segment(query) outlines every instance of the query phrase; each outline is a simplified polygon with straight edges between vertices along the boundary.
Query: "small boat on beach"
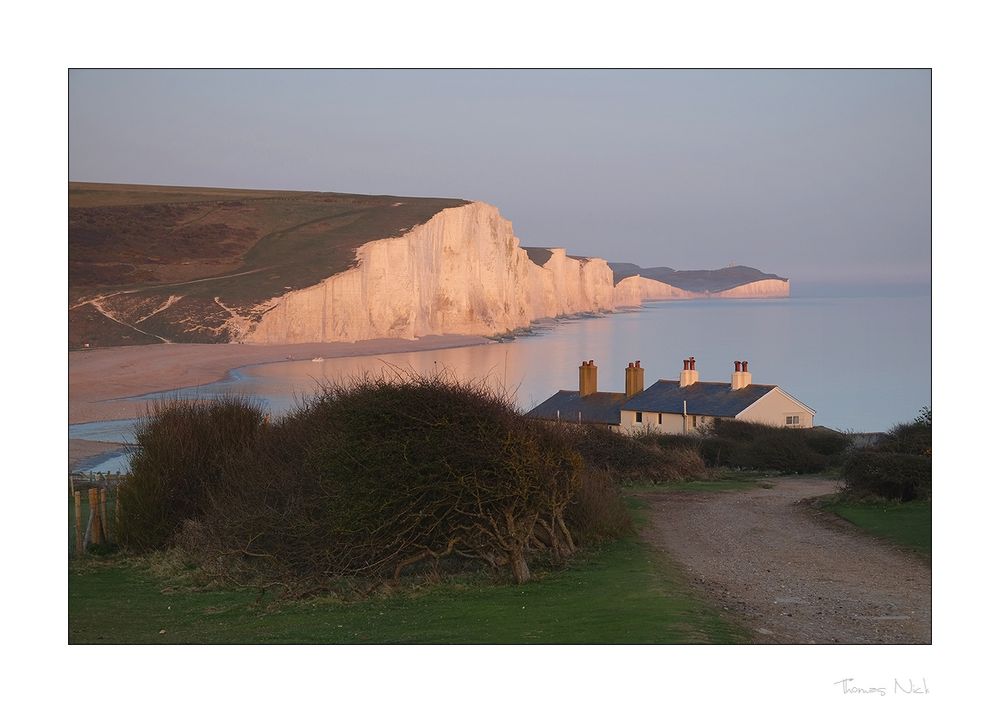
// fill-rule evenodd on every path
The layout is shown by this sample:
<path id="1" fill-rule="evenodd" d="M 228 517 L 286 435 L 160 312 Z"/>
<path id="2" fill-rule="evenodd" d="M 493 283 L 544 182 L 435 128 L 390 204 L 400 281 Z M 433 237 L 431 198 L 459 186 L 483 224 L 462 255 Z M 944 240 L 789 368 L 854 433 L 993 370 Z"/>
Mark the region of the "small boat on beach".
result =
<path id="1" fill-rule="evenodd" d="M 313 362 L 321 362 L 325 361 L 323 357 L 316 357 L 311 360 Z"/>

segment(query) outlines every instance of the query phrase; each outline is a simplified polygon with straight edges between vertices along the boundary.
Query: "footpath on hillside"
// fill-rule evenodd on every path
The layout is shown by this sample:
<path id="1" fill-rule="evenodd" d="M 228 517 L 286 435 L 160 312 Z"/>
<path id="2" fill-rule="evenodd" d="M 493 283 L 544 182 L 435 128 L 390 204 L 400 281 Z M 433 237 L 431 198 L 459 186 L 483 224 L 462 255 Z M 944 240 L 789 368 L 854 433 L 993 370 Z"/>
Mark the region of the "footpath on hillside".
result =
<path id="1" fill-rule="evenodd" d="M 672 555 L 709 597 L 743 621 L 754 633 L 756 643 L 819 644 L 931 644 L 931 567 L 919 556 L 864 534 L 803 502 L 806 498 L 835 493 L 839 484 L 832 480 L 813 478 L 776 478 L 773 487 L 731 492 L 661 492 L 642 495 L 650 507 L 650 519 L 642 534 L 650 543 Z"/>

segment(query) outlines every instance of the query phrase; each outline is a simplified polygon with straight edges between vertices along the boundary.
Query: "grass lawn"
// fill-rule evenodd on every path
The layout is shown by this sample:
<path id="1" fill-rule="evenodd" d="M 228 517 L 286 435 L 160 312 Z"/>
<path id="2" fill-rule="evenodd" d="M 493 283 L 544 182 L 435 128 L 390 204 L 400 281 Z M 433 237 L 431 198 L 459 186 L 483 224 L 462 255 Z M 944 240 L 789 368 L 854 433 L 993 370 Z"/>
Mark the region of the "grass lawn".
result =
<path id="1" fill-rule="evenodd" d="M 259 590 L 209 591 L 180 591 L 126 560 L 91 558 L 71 561 L 69 577 L 69 643 L 740 643 L 748 641 L 748 634 L 695 596 L 674 564 L 634 537 L 582 554 L 567 569 L 543 573 L 537 580 L 521 586 L 488 582 L 444 584 L 354 603 L 325 599 L 297 602 L 256 602 Z"/>
<path id="2" fill-rule="evenodd" d="M 839 516 L 874 535 L 887 539 L 926 555 L 931 556 L 931 504 L 927 502 L 887 503 L 857 503 L 834 501 L 823 506 L 826 510 Z"/>

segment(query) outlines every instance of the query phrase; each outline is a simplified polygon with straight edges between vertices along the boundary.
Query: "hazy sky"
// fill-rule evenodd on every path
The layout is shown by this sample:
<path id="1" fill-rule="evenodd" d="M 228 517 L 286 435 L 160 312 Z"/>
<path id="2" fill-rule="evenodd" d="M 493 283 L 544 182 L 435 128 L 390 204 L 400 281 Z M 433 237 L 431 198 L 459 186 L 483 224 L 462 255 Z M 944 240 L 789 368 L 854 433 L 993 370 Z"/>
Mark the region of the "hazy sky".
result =
<path id="1" fill-rule="evenodd" d="M 930 278 L 930 72 L 925 70 L 855 71 L 70 71 L 70 180 L 313 190 L 469 198 L 496 204 L 525 245 L 560 245 L 578 253 L 643 264 L 688 269 L 747 264 L 806 283 L 927 283 Z"/>

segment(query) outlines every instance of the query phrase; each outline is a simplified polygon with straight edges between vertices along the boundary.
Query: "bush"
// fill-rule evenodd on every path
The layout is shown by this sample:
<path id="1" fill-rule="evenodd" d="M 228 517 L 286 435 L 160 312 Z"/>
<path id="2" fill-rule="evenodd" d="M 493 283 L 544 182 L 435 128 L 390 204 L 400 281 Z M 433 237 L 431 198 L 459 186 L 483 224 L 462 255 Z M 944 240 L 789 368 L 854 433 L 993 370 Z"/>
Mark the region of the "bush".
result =
<path id="1" fill-rule="evenodd" d="M 266 421 L 264 412 L 260 404 L 238 397 L 227 397 L 209 402 L 163 401 L 153 404 L 136 428 L 130 475 L 124 480 L 119 490 L 122 514 L 116 529 L 117 541 L 132 551 L 141 552 L 160 548 L 169 543 L 185 519 L 202 516 L 208 507 L 212 490 L 238 464 L 245 462 L 256 446 L 258 436 Z"/>
<path id="2" fill-rule="evenodd" d="M 828 460 L 821 454 L 811 449 L 807 444 L 801 433 L 796 433 L 790 429 L 775 429 L 775 431 L 763 433 L 751 442 L 746 450 L 749 467 L 756 470 L 774 470 L 786 474 L 814 473 L 823 470 Z"/>
<path id="3" fill-rule="evenodd" d="M 836 462 L 842 459 L 846 454 L 851 445 L 851 439 L 844 433 L 824 428 L 815 428 L 801 431 L 805 434 L 805 444 L 812 451 L 826 457 L 827 460 Z"/>
<path id="4" fill-rule="evenodd" d="M 600 427 L 563 425 L 574 439 L 575 447 L 591 470 L 609 470 L 618 480 L 629 481 L 664 482 L 691 479 L 703 475 L 706 469 L 704 462 L 696 449 L 687 444 L 673 443 L 666 449 L 659 444 L 662 436 L 652 433 L 624 434 Z"/>
<path id="5" fill-rule="evenodd" d="M 207 566 L 243 581 L 262 576 L 315 581 L 343 575 L 396 580 L 408 566 L 459 556 L 509 570 L 519 583 L 529 577 L 528 559 L 539 551 L 561 559 L 576 549 L 563 514 L 577 486 L 582 462 L 564 428 L 523 417 L 506 397 L 481 384 L 459 383 L 445 378 L 400 374 L 388 377 L 369 377 L 330 387 L 273 426 L 255 431 L 256 437 L 239 458 L 219 457 L 199 476 L 209 497 L 198 499 L 199 507 L 171 509 L 169 517 L 156 513 L 174 532 L 185 517 L 183 545 Z M 145 453 L 147 463 L 138 471 L 162 473 L 175 462 L 161 450 Z M 139 477 L 132 489 L 157 493 L 161 487 L 149 477 Z M 170 411 L 158 414 L 150 428 L 159 434 L 175 416 Z M 201 424 L 206 432 L 215 432 L 215 424 Z"/>
<path id="6" fill-rule="evenodd" d="M 843 459 L 850 442 L 846 435 L 827 429 L 792 429 L 734 420 L 719 420 L 699 441 L 699 452 L 708 466 L 758 470 L 773 470 L 788 474 L 817 472 L 839 464 Z"/>
<path id="7" fill-rule="evenodd" d="M 701 445 L 702 438 L 697 435 L 655 434 L 651 438 L 659 447 L 665 451 L 688 450 L 699 450 Z M 643 438 L 647 438 L 644 434 Z"/>
<path id="8" fill-rule="evenodd" d="M 582 474 L 580 485 L 573 497 L 566 511 L 566 521 L 576 542 L 589 545 L 621 538 L 634 531 L 630 515 L 620 493 L 618 484 L 607 470 L 588 470 Z"/>
<path id="9" fill-rule="evenodd" d="M 851 497 L 867 497 L 871 496 L 891 500 L 905 501 L 929 499 L 931 493 L 931 458 L 904 453 L 891 453 L 871 451 L 858 451 L 847 460 L 844 469 L 845 494 Z"/>
<path id="10" fill-rule="evenodd" d="M 929 416 L 926 421 L 918 419 L 911 423 L 899 424 L 890 429 L 886 437 L 881 440 L 878 445 L 878 450 L 885 452 L 898 453 L 921 456 L 931 456 L 932 434 Z"/>

